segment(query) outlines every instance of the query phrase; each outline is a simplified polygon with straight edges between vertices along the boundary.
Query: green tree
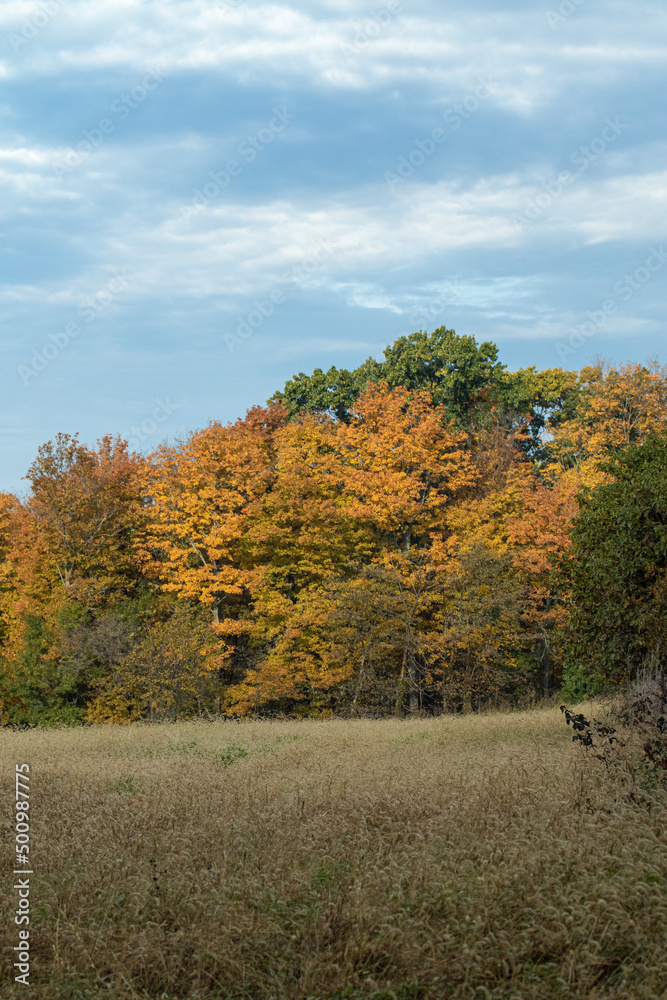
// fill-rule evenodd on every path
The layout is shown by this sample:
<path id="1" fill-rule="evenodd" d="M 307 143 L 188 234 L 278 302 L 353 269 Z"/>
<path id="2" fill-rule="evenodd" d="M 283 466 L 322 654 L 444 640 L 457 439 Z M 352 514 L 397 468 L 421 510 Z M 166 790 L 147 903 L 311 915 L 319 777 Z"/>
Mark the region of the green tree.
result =
<path id="1" fill-rule="evenodd" d="M 118 656 L 115 668 L 100 689 L 98 696 L 88 707 L 87 720 L 123 722 L 141 718 L 159 719 L 196 714 L 206 710 L 219 710 L 224 689 L 220 679 L 226 662 L 226 651 L 211 629 L 209 616 L 203 608 L 180 600 L 166 620 L 154 622 L 128 638 L 117 629 L 114 637 Z M 109 653 L 111 635 L 102 636 L 105 656 Z"/>
<path id="2" fill-rule="evenodd" d="M 478 344 L 473 336 L 460 336 L 442 326 L 431 333 L 420 331 L 399 338 L 384 350 L 384 360 L 380 362 L 371 357 L 354 371 L 332 367 L 326 373 L 318 368 L 309 376 L 302 372 L 287 382 L 282 392 L 275 393 L 274 400 L 284 404 L 291 418 L 300 413 L 326 412 L 343 423 L 351 422 L 355 402 L 370 384 L 386 382 L 389 388 L 403 387 L 411 392 L 429 391 L 434 406 L 441 406 L 444 417 L 470 432 L 472 447 L 476 435 L 493 421 L 512 434 L 522 433 L 517 443 L 529 457 L 542 461 L 547 456 L 541 436 L 548 423 L 553 427 L 574 410 L 580 389 L 576 373 L 555 369 L 539 371 L 533 366 L 510 373 L 498 359 L 498 347 L 489 341 Z"/>
<path id="3" fill-rule="evenodd" d="M 555 368 L 540 371 L 531 366 L 514 372 L 504 372 L 500 378 L 496 398 L 496 408 L 499 413 L 499 421 L 504 424 L 508 431 L 516 431 L 519 426 L 525 429 L 525 437 L 522 443 L 523 452 L 541 465 L 550 457 L 550 445 L 544 442 L 543 434 L 548 425 L 552 430 L 575 414 L 580 397 L 581 389 L 576 372 Z"/>
<path id="4" fill-rule="evenodd" d="M 559 561 L 559 582 L 569 601 L 569 622 L 564 635 L 571 670 L 578 667 L 583 677 L 599 682 L 623 682 L 641 668 L 664 670 L 667 665 L 667 442 L 665 438 L 653 437 L 640 446 L 632 446 L 601 466 L 613 479 L 592 489 L 585 489 L 579 496 L 580 513 L 574 519 L 571 535 L 572 547 Z"/>
<path id="5" fill-rule="evenodd" d="M 285 404 L 291 417 L 298 412 L 328 411 L 343 422 L 349 422 L 352 405 L 370 383 L 386 382 L 390 388 L 401 386 L 411 391 L 426 390 L 430 392 L 435 405 L 442 404 L 448 419 L 463 419 L 473 406 L 480 401 L 484 390 L 500 384 L 505 367 L 497 360 L 498 348 L 489 341 L 478 345 L 473 336 L 459 336 L 452 330 L 441 327 L 430 334 L 420 331 L 401 337 L 385 349 L 382 363 L 370 357 L 354 372 L 332 368 L 325 374 L 317 368 L 310 377 L 301 372 L 287 383 L 283 391 L 275 394 L 273 398 Z"/>
<path id="6" fill-rule="evenodd" d="M 431 334 L 422 331 L 397 339 L 384 353 L 383 377 L 391 387 L 402 386 L 410 390 L 429 390 L 434 404 L 443 406 L 447 419 L 464 422 L 474 407 L 485 398 L 482 393 L 487 390 L 486 398 L 494 396 L 488 390 L 500 382 L 506 366 L 497 361 L 498 347 L 490 341 L 478 345 L 473 336 L 459 336 L 452 330 L 440 327 Z"/>
<path id="7" fill-rule="evenodd" d="M 344 423 L 350 420 L 350 409 L 368 381 L 380 380 L 382 365 L 371 358 L 359 369 L 354 372 L 332 366 L 325 374 L 319 367 L 309 376 L 302 372 L 287 382 L 282 392 L 275 392 L 274 399 L 286 405 L 290 418 L 300 413 L 312 413 L 321 412 L 328 413 Z"/>
<path id="8" fill-rule="evenodd" d="M 41 615 L 27 614 L 23 620 L 23 640 L 15 662 L 0 661 L 0 699 L 2 703 L 2 723 L 40 725 L 81 722 L 85 714 L 81 680 L 77 671 L 61 658 L 58 623 L 47 622 Z"/>

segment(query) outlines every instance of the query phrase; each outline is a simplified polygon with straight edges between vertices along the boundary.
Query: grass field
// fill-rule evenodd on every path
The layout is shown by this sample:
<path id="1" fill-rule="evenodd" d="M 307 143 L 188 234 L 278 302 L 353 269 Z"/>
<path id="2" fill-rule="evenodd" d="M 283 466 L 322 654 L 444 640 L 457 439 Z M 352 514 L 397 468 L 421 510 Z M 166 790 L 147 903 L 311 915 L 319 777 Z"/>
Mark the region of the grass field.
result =
<path id="1" fill-rule="evenodd" d="M 627 790 L 575 745 L 557 708 L 520 713 L 383 721 L 201 722 L 0 733 L 3 790 L 2 997 L 75 998 L 290 998 L 386 998 L 662 998 L 667 996 L 667 805 L 658 797 L 628 800 Z M 32 766 L 31 987 L 13 983 L 16 892 L 12 891 L 14 763 Z"/>

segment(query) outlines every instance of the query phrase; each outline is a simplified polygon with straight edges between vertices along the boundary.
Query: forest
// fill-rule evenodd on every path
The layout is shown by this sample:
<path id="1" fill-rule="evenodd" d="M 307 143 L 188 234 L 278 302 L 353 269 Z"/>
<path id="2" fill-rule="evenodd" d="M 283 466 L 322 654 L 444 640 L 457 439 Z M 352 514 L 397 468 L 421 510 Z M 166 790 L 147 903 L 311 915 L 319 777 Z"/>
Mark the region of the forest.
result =
<path id="1" fill-rule="evenodd" d="M 403 337 L 354 371 L 334 368 L 296 375 L 268 401 L 227 426 L 218 421 L 142 456 L 110 433 L 91 446 L 63 433 L 41 446 L 27 473 L 25 497 L 0 493 L 0 709 L 2 725 L 23 726 L 183 718 L 190 716 L 372 716 L 469 712 L 500 705 L 525 706 L 556 692 L 573 702 L 648 671 L 663 671 L 667 657 L 667 369 L 655 360 L 614 364 L 602 360 L 579 371 L 530 367 L 511 372 L 498 358 L 498 348 L 444 328 Z"/>

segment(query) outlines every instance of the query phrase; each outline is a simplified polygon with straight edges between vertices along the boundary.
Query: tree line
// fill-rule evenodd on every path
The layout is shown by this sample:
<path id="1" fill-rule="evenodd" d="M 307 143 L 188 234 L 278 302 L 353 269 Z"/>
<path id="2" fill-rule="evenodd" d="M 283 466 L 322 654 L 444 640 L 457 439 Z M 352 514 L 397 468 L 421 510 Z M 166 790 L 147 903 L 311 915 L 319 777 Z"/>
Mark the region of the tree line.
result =
<path id="1" fill-rule="evenodd" d="M 524 702 L 561 688 L 571 700 L 646 668 L 663 670 L 667 654 L 667 368 L 654 361 L 616 365 L 600 362 L 579 372 L 531 367 L 509 372 L 494 345 L 442 328 L 403 337 L 357 369 L 299 373 L 268 401 L 227 426 L 217 421 L 145 456 L 130 452 L 126 441 L 108 434 L 93 447 L 62 433 L 42 446 L 27 473 L 28 496 L 0 495 L 0 708 L 2 724 L 121 721 L 202 713 L 311 715 L 463 711 L 503 702 Z"/>

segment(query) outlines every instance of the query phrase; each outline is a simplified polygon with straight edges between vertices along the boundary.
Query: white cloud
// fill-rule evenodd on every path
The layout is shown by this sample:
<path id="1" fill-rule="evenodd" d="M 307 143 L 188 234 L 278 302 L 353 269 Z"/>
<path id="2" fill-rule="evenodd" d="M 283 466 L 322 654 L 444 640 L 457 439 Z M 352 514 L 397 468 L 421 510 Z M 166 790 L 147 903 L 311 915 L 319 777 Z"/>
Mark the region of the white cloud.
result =
<path id="1" fill-rule="evenodd" d="M 531 114 L 548 103 L 575 78 L 604 72 L 609 82 L 632 67 L 660 66 L 665 56 L 664 45 L 646 43 L 647 26 L 661 17 L 653 5 L 644 5 L 644 34 L 640 41 L 628 20 L 629 6 L 622 7 L 606 25 L 596 20 L 596 44 L 571 32 L 560 35 L 548 29 L 540 10 L 529 14 L 523 10 L 483 11 L 447 9 L 434 16 L 428 5 L 402 3 L 390 10 L 397 0 L 388 0 L 364 14 L 356 4 L 302 5 L 273 3 L 213 4 L 199 0 L 177 0 L 171 3 L 146 3 L 139 0 L 76 2 L 69 0 L 37 34 L 0 64 L 11 77 L 101 70 L 133 74 L 157 63 L 173 71 L 216 71 L 242 84 L 270 81 L 275 84 L 309 80 L 313 85 L 326 88 L 358 89 L 411 83 L 425 86 L 448 101 L 472 86 L 479 74 L 493 72 L 500 84 L 494 100 L 514 113 Z M 36 4 L 11 2 L 0 9 L 0 22 L 7 32 L 21 32 L 25 19 L 35 15 Z M 577 30 L 575 18 L 568 27 Z"/>
<path id="2" fill-rule="evenodd" d="M 559 364 L 553 343 L 595 311 L 627 269 L 639 269 L 664 232 L 667 183 L 658 119 L 667 12 L 652 0 L 588 1 L 552 31 L 544 7 L 520 3 L 492 7 L 490 0 L 403 0 L 387 19 L 388 0 L 361 5 L 357 0 L 6 0 L 0 6 L 0 68 L 4 130 L 0 132 L 0 244 L 5 363 L 2 370 L 4 487 L 18 481 L 39 441 L 62 429 L 80 429 L 85 440 L 134 424 L 157 397 L 183 398 L 182 423 L 199 427 L 215 415 L 233 419 L 301 367 L 355 364 L 404 332 L 443 325 L 508 346 L 518 364 Z M 662 272 L 643 285 L 638 289 L 581 352 L 581 359 L 624 341 L 631 353 L 662 349 Z M 388 184 L 384 176 L 468 97 L 484 76 L 493 78 L 493 91 L 483 107 L 402 183 Z M 269 124 L 273 107 L 286 105 L 298 116 L 257 160 L 192 214 L 192 194 L 237 155 L 241 142 Z M 606 116 L 622 115 L 630 127 L 558 196 L 544 196 L 577 147 L 600 135 Z M 82 323 L 82 335 L 28 388 L 16 370 L 71 319 Z M 288 299 L 232 358 L 221 336 L 278 286 Z M 165 66 L 167 79 L 128 116 L 111 105 L 140 84 L 147 70 Z M 88 325 L 81 312 L 82 300 L 106 289 L 123 267 L 127 280 Z M 96 129 L 103 115 L 113 119 L 114 131 L 86 153 L 84 132 Z M 55 162 L 81 143 L 84 152 L 71 171 L 53 170 Z M 519 227 L 514 217 L 539 197 L 542 208 L 533 222 Z"/>
<path id="3" fill-rule="evenodd" d="M 40 167 L 49 163 L 53 154 L 50 150 L 32 148 L 18 147 L 12 148 L 0 148 L 0 163 L 7 162 L 19 164 L 34 167 Z"/>
<path id="4" fill-rule="evenodd" d="M 52 175 L 50 150 L 21 148 L 0 159 L 9 170 L 0 174 L 0 189 L 12 190 L 20 180 L 33 200 L 92 200 L 75 239 L 84 240 L 88 226 L 94 225 L 95 240 L 88 250 L 86 266 L 74 265 L 66 283 L 73 295 L 93 292 L 111 265 L 127 265 L 134 277 L 127 295 L 133 299 L 159 295 L 167 287 L 171 294 L 203 298 L 211 296 L 233 301 L 263 293 L 282 282 L 323 243 L 331 247 L 313 272 L 302 272 L 298 285 L 336 290 L 352 305 L 403 311 L 405 304 L 385 294 L 387 274 L 430 267 L 435 259 L 451 261 L 458 251 L 516 249 L 555 239 L 581 246 L 622 239 L 649 244 L 663 235 L 667 200 L 667 170 L 598 179 L 588 172 L 547 204 L 535 221 L 519 230 L 515 218 L 536 195 L 534 181 L 514 172 L 487 177 L 468 185 L 461 181 L 420 182 L 418 176 L 392 191 L 382 182 L 347 192 L 344 197 L 318 191 L 295 199 L 233 200 L 233 189 L 226 193 L 227 200 L 214 198 L 199 212 L 184 215 L 189 203 L 143 201 L 139 191 L 124 214 L 109 213 L 103 204 L 93 210 L 101 178 L 116 152 L 101 151 L 80 166 L 77 189 L 56 183 Z M 490 288 L 502 299 L 501 287 L 487 281 L 484 293 L 474 282 L 459 291 L 461 304 L 483 296 L 490 307 Z M 144 155 L 140 147 L 127 154 L 126 163 L 116 167 L 131 176 L 136 160 Z M 510 286 L 505 286 L 508 298 L 515 294 Z"/>

